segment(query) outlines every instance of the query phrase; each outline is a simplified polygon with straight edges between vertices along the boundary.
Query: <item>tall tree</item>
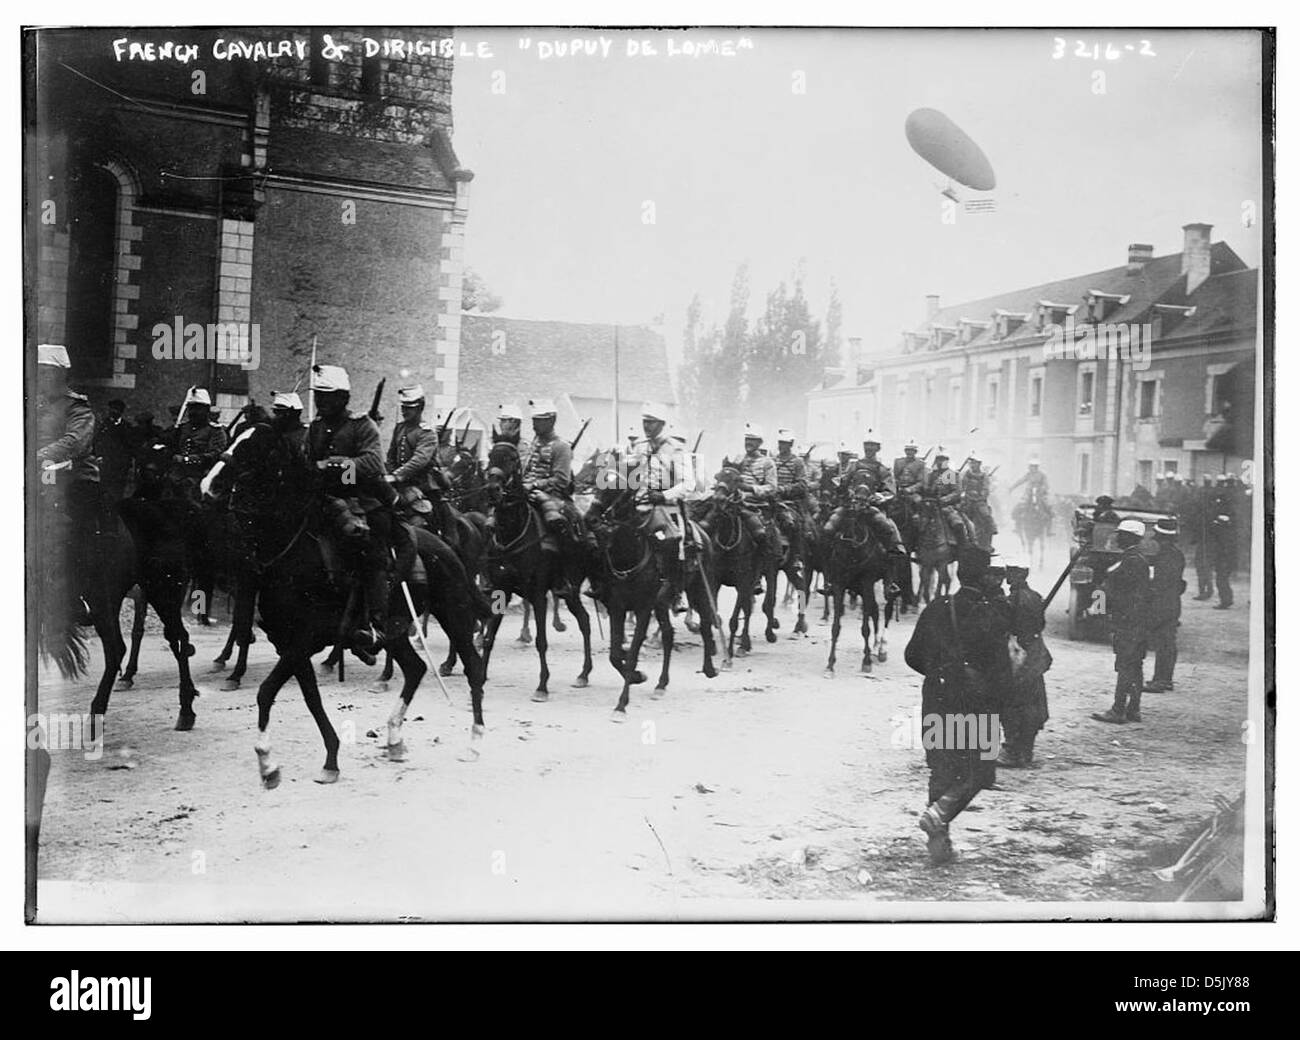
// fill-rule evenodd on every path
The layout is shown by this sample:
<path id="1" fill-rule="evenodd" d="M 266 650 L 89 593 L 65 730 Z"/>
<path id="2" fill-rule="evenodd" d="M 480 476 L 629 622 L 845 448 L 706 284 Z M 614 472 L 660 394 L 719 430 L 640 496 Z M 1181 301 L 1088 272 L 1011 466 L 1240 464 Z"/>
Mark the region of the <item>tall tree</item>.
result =
<path id="1" fill-rule="evenodd" d="M 824 366 L 834 367 L 840 364 L 843 357 L 842 326 L 842 304 L 835 281 L 832 277 L 830 284 L 830 296 L 825 323 L 825 331 Z"/>

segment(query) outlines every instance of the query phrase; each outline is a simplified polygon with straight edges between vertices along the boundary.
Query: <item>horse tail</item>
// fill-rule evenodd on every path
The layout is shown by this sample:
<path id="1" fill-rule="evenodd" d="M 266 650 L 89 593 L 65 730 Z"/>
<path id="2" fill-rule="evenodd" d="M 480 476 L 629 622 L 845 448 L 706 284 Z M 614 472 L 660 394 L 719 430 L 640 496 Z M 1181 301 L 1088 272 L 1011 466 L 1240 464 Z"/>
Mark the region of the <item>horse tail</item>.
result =
<path id="1" fill-rule="evenodd" d="M 38 648 L 42 663 L 53 663 L 64 680 L 80 679 L 88 670 L 90 656 L 87 636 L 79 627 L 70 607 L 74 600 L 68 555 L 65 545 L 55 546 L 47 544 L 43 553 L 41 581 L 38 593 L 40 598 Z"/>

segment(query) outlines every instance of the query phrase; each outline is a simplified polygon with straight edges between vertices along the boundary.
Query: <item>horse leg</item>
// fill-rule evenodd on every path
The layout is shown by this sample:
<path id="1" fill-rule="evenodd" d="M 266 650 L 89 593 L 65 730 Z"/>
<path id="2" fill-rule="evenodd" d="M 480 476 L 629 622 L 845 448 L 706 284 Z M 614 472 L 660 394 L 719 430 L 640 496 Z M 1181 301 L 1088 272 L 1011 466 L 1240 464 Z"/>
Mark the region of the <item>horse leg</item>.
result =
<path id="1" fill-rule="evenodd" d="M 314 670 L 307 659 L 305 664 L 299 666 L 295 671 L 305 703 L 320 732 L 325 747 L 326 755 L 324 764 L 316 782 L 320 784 L 334 784 L 339 778 L 338 752 L 340 741 L 324 709 Z"/>
<path id="2" fill-rule="evenodd" d="M 808 630 L 806 619 L 806 611 L 810 588 L 810 573 L 811 569 L 805 560 L 801 581 L 794 584 L 797 615 L 797 619 L 793 632 L 797 634 L 806 634 Z"/>
<path id="3" fill-rule="evenodd" d="M 90 707 L 90 739 L 95 742 L 103 737 L 100 731 L 101 721 L 106 714 L 115 679 L 126 651 L 120 630 L 120 599 L 114 605 L 112 596 L 106 596 L 97 605 L 98 609 L 93 612 L 94 626 L 102 644 L 105 660 L 104 670 Z"/>
<path id="4" fill-rule="evenodd" d="M 650 695 L 651 699 L 661 699 L 666 692 L 669 680 L 670 662 L 674 645 L 674 634 L 669 607 L 662 603 L 656 603 L 654 614 L 659 623 L 661 635 L 662 655 L 662 664 L 660 677 L 657 685 Z"/>
<path id="5" fill-rule="evenodd" d="M 862 591 L 862 601 L 863 605 L 861 630 L 863 639 L 863 656 L 860 670 L 862 674 L 868 675 L 872 674 L 872 657 L 871 634 L 874 625 L 877 630 L 879 625 L 878 608 L 874 590 L 874 582 Z"/>
<path id="6" fill-rule="evenodd" d="M 296 670 L 293 663 L 282 655 L 259 687 L 257 698 L 258 710 L 258 737 L 255 745 L 260 775 L 264 788 L 268 790 L 276 788 L 281 780 L 280 767 L 272 761 L 269 728 L 271 711 L 280 688 Z"/>
<path id="7" fill-rule="evenodd" d="M 484 630 L 481 655 L 483 664 L 484 676 L 486 676 L 491 654 L 494 646 L 498 630 L 502 622 L 504 614 L 494 612 L 487 622 Z M 508 596 L 506 602 L 508 603 Z"/>
<path id="8" fill-rule="evenodd" d="M 608 656 L 611 664 L 621 677 L 623 673 L 625 653 L 624 648 L 626 617 L 626 612 L 623 606 L 621 592 L 610 596 L 607 611 L 610 623 L 609 651 Z"/>
<path id="9" fill-rule="evenodd" d="M 255 591 L 247 583 L 242 581 L 238 584 L 230 636 L 227 642 L 227 649 L 232 639 L 238 644 L 238 652 L 235 667 L 223 685 L 223 690 L 237 690 L 246 672 L 249 647 L 253 638 L 252 626 L 255 601 Z M 222 652 L 229 656 L 229 649 Z"/>
<path id="10" fill-rule="evenodd" d="M 141 589 L 137 585 L 131 593 L 133 605 L 133 621 L 132 625 L 130 651 L 126 666 L 122 671 L 119 681 L 119 688 L 130 688 L 133 684 L 133 679 L 138 669 L 139 654 L 143 639 L 148 610 L 148 604 Z M 120 602 L 114 616 L 120 615 Z"/>
<path id="11" fill-rule="evenodd" d="M 545 623 L 547 615 L 548 594 L 544 586 L 532 599 L 533 613 L 537 620 L 535 644 L 539 661 L 539 679 L 537 688 L 531 698 L 535 702 L 545 702 L 549 700 L 548 684 L 550 675 L 547 659 L 548 640 Z"/>
<path id="12" fill-rule="evenodd" d="M 844 589 L 836 582 L 831 582 L 831 598 L 833 602 L 833 616 L 828 660 L 824 673 L 824 678 L 833 678 L 836 661 L 836 648 L 841 629 L 844 610 Z"/>
<path id="13" fill-rule="evenodd" d="M 734 605 L 729 624 L 728 659 L 735 657 L 734 650 L 739 618 L 742 608 L 742 597 L 740 586 L 737 585 Z M 752 591 L 752 581 L 750 587 Z"/>
<path id="14" fill-rule="evenodd" d="M 399 696 L 387 721 L 386 755 L 390 761 L 399 762 L 406 759 L 406 749 L 401 731 L 406 714 L 415 693 L 427 670 L 427 665 L 411 645 L 409 638 L 403 635 L 394 640 L 389 661 L 396 659 L 403 672 L 403 683 Z"/>
<path id="15" fill-rule="evenodd" d="M 754 602 L 753 584 L 758 580 L 758 574 L 751 572 L 746 575 L 746 581 L 744 589 L 737 589 L 737 601 L 743 612 L 740 643 L 741 643 L 741 654 L 748 654 L 753 650 L 749 632 Z"/>
<path id="16" fill-rule="evenodd" d="M 563 620 L 560 613 L 560 598 L 552 595 L 552 619 L 553 617 L 552 626 L 555 632 L 563 632 L 567 631 L 567 626 Z"/>
<path id="17" fill-rule="evenodd" d="M 525 645 L 532 643 L 533 637 L 530 628 L 530 619 L 532 615 L 532 609 L 528 600 L 523 598 L 524 609 L 523 620 L 519 636 L 517 637 L 516 642 Z M 544 628 L 545 622 L 545 609 L 541 615 L 542 620 L 538 627 Z"/>
<path id="18" fill-rule="evenodd" d="M 765 638 L 768 643 L 773 643 L 777 641 L 776 631 L 779 627 L 779 622 L 776 616 L 776 588 L 779 572 L 773 567 L 765 584 L 765 591 L 762 609 L 767 618 L 767 624 L 765 628 Z"/>
<path id="19" fill-rule="evenodd" d="M 569 610 L 576 620 L 583 639 L 583 666 L 579 675 L 571 685 L 575 688 L 584 688 L 588 686 L 589 678 L 593 665 L 591 650 L 591 625 L 588 613 L 575 586 L 575 592 L 564 600 Z M 558 620 L 559 603 L 557 599 L 555 609 Z"/>
<path id="20" fill-rule="evenodd" d="M 690 582 L 687 588 L 687 601 L 700 619 L 699 627 L 693 631 L 701 633 L 704 659 L 703 672 L 707 678 L 715 678 L 718 674 L 712 659 L 716 652 L 714 637 L 715 618 L 704 585 L 704 578 L 701 571 L 695 575 L 695 580 Z"/>
<path id="21" fill-rule="evenodd" d="M 334 670 L 342 659 L 344 651 L 344 647 L 340 644 L 336 643 L 331 649 L 330 653 L 321 663 L 319 667 L 322 672 L 327 674 Z"/>
<path id="22" fill-rule="evenodd" d="M 220 652 L 217 657 L 213 659 L 213 666 L 211 671 L 215 672 L 219 672 L 223 670 L 235 648 L 236 636 L 235 628 L 232 626 L 222 650 Z"/>
<path id="23" fill-rule="evenodd" d="M 611 715 L 611 722 L 626 722 L 626 709 L 629 702 L 630 687 L 634 682 L 645 681 L 635 677 L 641 674 L 636 670 L 639 653 L 645 640 L 652 611 L 650 607 L 642 607 L 637 610 L 634 632 L 623 669 L 623 685 L 619 700 Z"/>
<path id="24" fill-rule="evenodd" d="M 184 587 L 178 586 L 159 592 L 146 590 L 146 597 L 162 621 L 164 637 L 177 663 L 179 678 L 179 698 L 180 708 L 175 726 L 176 731 L 188 731 L 192 729 L 196 718 L 193 708 L 193 702 L 197 694 L 189 669 L 189 659 L 195 651 L 182 620 L 182 608 L 184 601 Z"/>

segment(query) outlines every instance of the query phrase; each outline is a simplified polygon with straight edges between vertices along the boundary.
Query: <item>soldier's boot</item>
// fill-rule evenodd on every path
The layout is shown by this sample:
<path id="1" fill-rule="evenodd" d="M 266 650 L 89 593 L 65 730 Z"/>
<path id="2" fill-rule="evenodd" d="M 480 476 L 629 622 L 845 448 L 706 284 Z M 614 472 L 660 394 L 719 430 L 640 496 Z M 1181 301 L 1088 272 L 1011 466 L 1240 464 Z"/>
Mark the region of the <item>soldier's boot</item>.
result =
<path id="1" fill-rule="evenodd" d="M 1128 722 L 1142 722 L 1142 718 L 1140 709 L 1141 705 L 1141 690 L 1137 687 L 1132 687 L 1128 695 L 1125 717 Z"/>
<path id="2" fill-rule="evenodd" d="M 1110 723 L 1122 724 L 1128 721 L 1126 714 L 1126 708 L 1128 696 L 1128 687 L 1126 681 L 1123 677 L 1117 677 L 1113 706 L 1102 713 L 1092 713 L 1091 717 L 1095 720 Z"/>
<path id="3" fill-rule="evenodd" d="M 389 580 L 386 570 L 376 570 L 368 571 L 364 580 L 364 594 L 366 614 L 369 630 L 360 629 L 353 634 L 353 647 L 374 655 L 384 648 L 388 619 Z"/>
<path id="4" fill-rule="evenodd" d="M 919 826 L 927 834 L 927 849 L 931 866 L 939 866 L 951 862 L 956 856 L 950 840 L 948 824 L 938 809 L 939 803 L 935 802 L 920 815 Z"/>

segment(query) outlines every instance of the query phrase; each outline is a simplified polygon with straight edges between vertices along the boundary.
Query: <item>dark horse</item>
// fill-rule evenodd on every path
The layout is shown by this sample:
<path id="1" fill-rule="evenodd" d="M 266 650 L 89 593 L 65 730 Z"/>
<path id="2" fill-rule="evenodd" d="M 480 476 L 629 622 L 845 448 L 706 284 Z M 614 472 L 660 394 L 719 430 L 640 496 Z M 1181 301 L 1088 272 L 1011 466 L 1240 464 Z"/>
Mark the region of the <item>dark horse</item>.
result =
<path id="1" fill-rule="evenodd" d="M 79 678 L 89 667 L 84 637 L 68 610 L 74 592 L 84 600 L 104 652 L 104 668 L 90 707 L 92 738 L 98 733 L 99 720 L 106 715 L 113 687 L 127 650 L 120 631 L 121 602 L 138 585 L 136 629 L 144 630 L 140 600 L 153 608 L 163 624 L 164 637 L 178 664 L 180 708 L 174 728 L 183 732 L 193 728 L 196 716 L 192 705 L 198 694 L 190 673 L 189 659 L 195 651 L 182 620 L 190 574 L 185 535 L 173 484 L 167 476 L 170 454 L 160 445 L 143 446 L 137 461 L 138 485 L 135 495 L 116 504 L 100 503 L 97 530 L 78 533 L 75 545 L 63 486 L 39 484 L 40 520 L 36 534 L 42 606 L 40 647 L 43 656 L 54 661 L 65 679 Z M 123 686 L 130 686 L 134 665 L 128 665 L 129 672 L 122 672 Z M 138 654 L 138 639 L 133 638 L 132 659 Z M 72 565 L 73 553 L 80 558 Z"/>
<path id="2" fill-rule="evenodd" d="M 597 531 L 603 565 L 603 599 L 610 616 L 609 660 L 623 680 L 620 696 L 611 716 L 614 722 L 625 721 L 631 686 L 646 681 L 637 666 L 652 614 L 658 620 L 664 661 L 652 698 L 658 699 L 666 694 L 674 639 L 670 608 L 684 590 L 692 608 L 700 615 L 703 650 L 703 672 L 709 679 L 718 675 L 713 663 L 716 616 L 712 577 L 713 548 L 705 532 L 693 522 L 679 553 L 669 551 L 645 532 L 646 519 L 635 510 L 633 489 L 613 488 L 596 492 L 597 501 L 604 507 Z M 626 614 L 634 615 L 634 627 L 630 647 L 624 651 Z"/>
<path id="3" fill-rule="evenodd" d="M 747 655 L 752 649 L 749 628 L 756 585 L 760 578 L 764 579 L 763 610 L 768 620 L 765 630 L 766 642 L 776 642 L 779 623 L 775 615 L 776 586 L 781 560 L 775 551 L 760 551 L 747 529 L 741 510 L 747 503 L 738 470 L 725 466 L 717 477 L 712 501 L 708 503 L 707 516 L 702 525 L 713 540 L 717 563 L 717 587 L 730 586 L 736 590 L 736 599 L 730 619 L 727 652 L 728 662 L 733 657 L 739 619 L 742 612 L 744 619 L 740 639 L 740 652 Z M 767 524 L 769 544 L 774 544 L 777 534 L 774 524 Z"/>
<path id="4" fill-rule="evenodd" d="M 944 519 L 940 505 L 934 496 L 923 496 L 919 509 L 917 524 L 916 556 L 920 569 L 920 590 L 923 601 L 928 604 L 935 595 L 944 596 L 949 594 L 952 577 L 952 564 L 955 559 L 955 538 Z"/>
<path id="5" fill-rule="evenodd" d="M 862 634 L 864 642 L 861 673 L 872 673 L 872 630 L 874 626 L 875 652 L 877 660 L 884 662 L 887 658 L 886 642 L 881 623 L 875 591 L 876 582 L 885 581 L 885 615 L 883 628 L 887 628 L 900 594 L 894 579 L 901 574 L 902 566 L 894 567 L 884 547 L 873 538 L 870 525 L 863 510 L 850 508 L 846 510 L 839 528 L 834 534 L 822 534 L 822 556 L 826 581 L 834 607 L 829 653 L 824 676 L 831 679 L 834 675 L 837 642 L 840 634 L 846 593 L 856 593 L 862 602 Z M 899 564 L 906 565 L 900 556 Z"/>
<path id="6" fill-rule="evenodd" d="M 517 447 L 505 441 L 496 443 L 488 456 L 487 485 L 493 520 L 489 542 L 484 551 L 484 575 L 493 593 L 493 611 L 483 640 L 484 663 L 488 662 L 510 596 L 517 594 L 529 604 L 539 621 L 535 643 L 539 660 L 539 684 L 531 699 L 540 703 L 549 700 L 546 625 L 547 595 L 553 592 L 564 600 L 577 621 L 583 640 L 583 668 L 572 685 L 577 688 L 586 687 L 592 667 L 590 619 L 580 597 L 581 584 L 593 564 L 571 541 L 552 549 L 545 543 L 556 536 L 545 531 L 540 517 L 523 490 L 521 461 Z"/>
<path id="7" fill-rule="evenodd" d="M 262 783 L 268 790 L 279 785 L 282 771 L 272 758 L 269 730 L 271 711 L 280 688 L 293 676 L 325 744 L 326 759 L 317 783 L 335 783 L 339 776 L 339 739 L 323 707 L 311 656 L 336 642 L 353 591 L 335 579 L 322 550 L 321 515 L 312 473 L 288 441 L 270 426 L 259 425 L 245 431 L 227 451 L 238 480 L 261 494 L 262 507 L 253 517 L 260 622 L 277 653 L 278 660 L 259 687 L 257 756 Z M 473 646 L 474 590 L 458 585 L 439 557 L 432 533 L 414 532 L 416 554 L 424 568 L 429 584 L 407 583 L 408 574 L 398 573 L 389 604 L 390 623 L 384 637 L 405 677 L 401 694 L 388 720 L 386 749 L 389 759 L 401 761 L 407 752 L 400 732 L 407 709 L 428 667 L 410 644 L 407 593 L 415 609 L 425 606 L 436 616 L 463 659 L 470 686 L 473 712 L 472 745 L 482 737 L 483 664 Z M 206 493 L 216 472 L 216 466 L 203 482 Z"/>

